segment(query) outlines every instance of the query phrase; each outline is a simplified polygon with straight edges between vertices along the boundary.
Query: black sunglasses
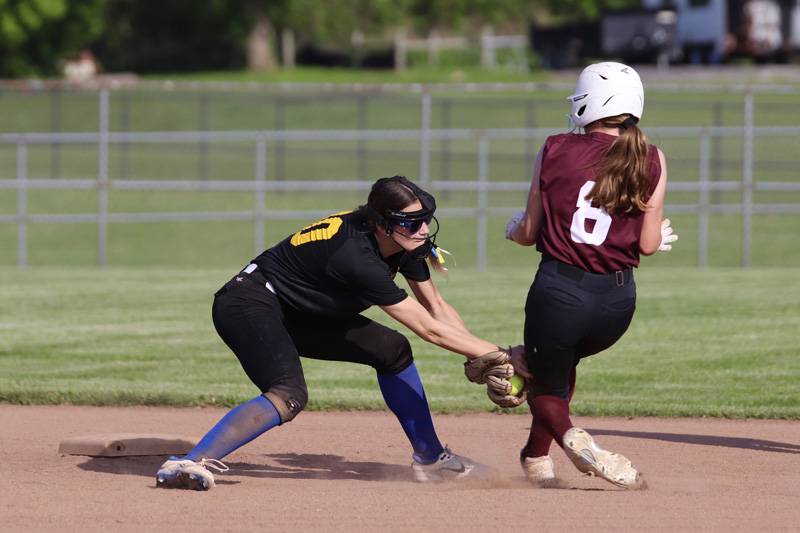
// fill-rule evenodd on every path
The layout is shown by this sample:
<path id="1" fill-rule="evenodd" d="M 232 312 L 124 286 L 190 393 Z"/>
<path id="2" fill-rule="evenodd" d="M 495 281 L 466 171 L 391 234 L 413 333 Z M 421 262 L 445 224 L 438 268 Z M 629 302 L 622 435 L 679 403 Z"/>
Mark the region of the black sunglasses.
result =
<path id="1" fill-rule="evenodd" d="M 423 223 L 430 225 L 434 215 L 429 215 L 422 218 L 413 220 L 393 220 L 392 223 L 395 226 L 401 227 L 407 230 L 412 234 L 418 232 L 421 227 Z"/>

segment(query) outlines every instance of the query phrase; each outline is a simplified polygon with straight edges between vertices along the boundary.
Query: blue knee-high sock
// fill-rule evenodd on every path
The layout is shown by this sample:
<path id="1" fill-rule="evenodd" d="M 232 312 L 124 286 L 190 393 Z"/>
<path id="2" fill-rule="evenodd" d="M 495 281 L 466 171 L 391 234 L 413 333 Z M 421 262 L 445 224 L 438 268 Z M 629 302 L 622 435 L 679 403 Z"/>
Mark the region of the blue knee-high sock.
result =
<path id="1" fill-rule="evenodd" d="M 429 407 L 418 371 L 414 363 L 408 367 L 396 375 L 378 375 L 378 380 L 382 394 L 387 405 L 397 417 L 414 450 L 414 455 L 416 460 L 423 463 L 433 463 L 444 450 L 434 429 Z"/>
<path id="2" fill-rule="evenodd" d="M 221 459 L 227 455 L 280 423 L 280 416 L 271 402 L 263 396 L 259 395 L 233 409 L 218 422 L 184 458 L 196 461 L 204 458 Z"/>

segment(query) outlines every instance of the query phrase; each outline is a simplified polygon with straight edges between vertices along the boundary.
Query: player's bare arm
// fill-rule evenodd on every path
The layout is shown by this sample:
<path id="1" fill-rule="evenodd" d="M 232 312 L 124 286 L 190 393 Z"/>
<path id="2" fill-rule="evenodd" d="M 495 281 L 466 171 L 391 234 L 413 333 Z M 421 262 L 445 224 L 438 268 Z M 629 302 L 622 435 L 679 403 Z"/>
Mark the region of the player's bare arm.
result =
<path id="1" fill-rule="evenodd" d="M 543 217 L 542 202 L 540 188 L 539 184 L 542 159 L 542 149 L 540 149 L 537 155 L 534 166 L 534 170 L 529 191 L 527 204 L 523 215 L 515 225 L 510 221 L 507 230 L 507 237 L 511 240 L 523 246 L 531 246 L 535 244 L 541 225 Z"/>
<path id="2" fill-rule="evenodd" d="M 465 323 L 457 311 L 444 299 L 431 279 L 423 281 L 415 281 L 407 278 L 407 281 L 418 302 L 436 319 L 449 324 L 468 333 Z"/>
<path id="3" fill-rule="evenodd" d="M 657 185 L 653 194 L 648 202 L 648 207 L 643 216 L 643 221 L 639 243 L 640 252 L 644 255 L 651 255 L 657 252 L 662 242 L 662 222 L 667 179 L 667 171 L 665 158 L 662 151 L 658 148 L 658 154 L 661 167 L 661 174 Z"/>
<path id="4" fill-rule="evenodd" d="M 476 337 L 465 330 L 433 317 L 419 302 L 412 298 L 407 298 L 396 304 L 381 307 L 389 316 L 406 326 L 421 338 L 426 341 L 448 350 L 464 355 L 470 359 L 476 358 L 484 354 L 498 350 L 498 345 L 489 342 Z"/>

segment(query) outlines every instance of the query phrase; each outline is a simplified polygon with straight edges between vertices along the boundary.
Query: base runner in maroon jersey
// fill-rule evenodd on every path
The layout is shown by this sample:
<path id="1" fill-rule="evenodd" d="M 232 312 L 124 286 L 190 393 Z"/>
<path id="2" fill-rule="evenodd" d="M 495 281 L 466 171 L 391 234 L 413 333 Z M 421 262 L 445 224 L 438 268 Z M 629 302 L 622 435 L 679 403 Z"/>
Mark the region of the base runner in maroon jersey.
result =
<path id="1" fill-rule="evenodd" d="M 580 74 L 574 95 L 570 96 L 572 132 L 549 137 L 539 151 L 525 211 L 513 216 L 506 229 L 506 238 L 525 246 L 535 245 L 543 257 L 525 303 L 525 355 L 511 358 L 516 372 L 527 378 L 528 401 L 533 417 L 530 433 L 520 457 L 525 476 L 537 485 L 546 484 L 556 478 L 549 452 L 554 439 L 581 472 L 601 477 L 618 486 L 633 489 L 645 486 L 639 471 L 624 456 L 601 448 L 585 430 L 572 426 L 568 406 L 574 392 L 577 365 L 582 358 L 601 352 L 615 343 L 629 327 L 635 309 L 636 293 L 633 271 L 641 256 L 669 249 L 676 238 L 668 220 L 662 220 L 667 174 L 664 154 L 648 142 L 637 125 L 642 116 L 644 97 L 640 76 L 629 66 L 609 62 L 590 65 Z"/>

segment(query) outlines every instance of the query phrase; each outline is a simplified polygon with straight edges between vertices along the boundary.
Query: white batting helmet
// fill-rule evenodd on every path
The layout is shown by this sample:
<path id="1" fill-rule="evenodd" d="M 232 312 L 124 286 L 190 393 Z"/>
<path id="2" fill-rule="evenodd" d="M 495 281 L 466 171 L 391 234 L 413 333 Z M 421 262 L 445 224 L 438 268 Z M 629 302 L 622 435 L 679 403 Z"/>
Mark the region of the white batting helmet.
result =
<path id="1" fill-rule="evenodd" d="M 574 94 L 567 98 L 571 103 L 570 121 L 573 127 L 583 127 L 599 119 L 615 116 L 626 113 L 633 115 L 636 119 L 640 119 L 643 113 L 644 99 L 643 85 L 638 74 L 633 68 L 623 64 L 614 62 L 605 62 L 590 65 L 583 70 L 578 79 Z"/>

